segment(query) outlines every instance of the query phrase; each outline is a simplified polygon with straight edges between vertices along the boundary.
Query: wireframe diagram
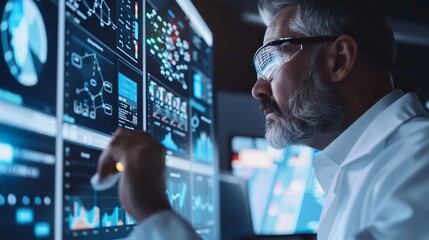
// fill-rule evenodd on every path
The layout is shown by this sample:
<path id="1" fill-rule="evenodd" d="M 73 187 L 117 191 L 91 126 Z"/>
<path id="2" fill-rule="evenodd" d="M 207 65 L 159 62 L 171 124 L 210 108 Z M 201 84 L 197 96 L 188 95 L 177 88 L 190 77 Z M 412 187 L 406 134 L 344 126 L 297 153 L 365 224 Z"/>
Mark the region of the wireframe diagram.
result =
<path id="1" fill-rule="evenodd" d="M 118 125 L 118 102 L 117 98 L 118 94 L 117 79 L 118 75 L 116 72 L 114 61 L 115 55 L 105 47 L 101 43 L 68 24 L 66 30 L 66 36 L 69 40 L 66 43 L 65 61 L 64 106 L 64 121 L 73 124 L 77 124 L 109 134 L 113 133 Z"/>
<path id="2" fill-rule="evenodd" d="M 76 95 L 82 95 L 80 94 L 88 95 L 89 98 L 79 99 L 74 100 L 73 108 L 75 113 L 92 119 L 97 119 L 97 109 L 103 109 L 104 114 L 111 116 L 112 114 L 112 106 L 104 102 L 103 94 L 107 94 L 112 93 L 112 83 L 104 79 L 101 67 L 100 67 L 98 59 L 96 53 L 86 53 L 82 56 L 77 53 L 73 52 L 71 55 L 71 62 L 73 66 L 82 71 L 84 61 L 91 65 L 92 61 L 92 72 L 90 75 L 90 79 L 85 79 L 81 88 L 76 88 Z"/>

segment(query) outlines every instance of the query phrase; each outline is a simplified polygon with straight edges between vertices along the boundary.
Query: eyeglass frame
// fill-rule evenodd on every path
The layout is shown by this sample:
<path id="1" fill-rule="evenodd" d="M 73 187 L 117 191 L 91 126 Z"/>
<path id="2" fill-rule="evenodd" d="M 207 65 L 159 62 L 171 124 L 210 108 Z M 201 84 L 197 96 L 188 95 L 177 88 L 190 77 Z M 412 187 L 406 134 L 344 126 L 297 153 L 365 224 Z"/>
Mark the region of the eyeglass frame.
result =
<path id="1" fill-rule="evenodd" d="M 337 36 L 310 36 L 308 37 L 296 37 L 280 38 L 272 41 L 260 47 L 255 53 L 253 59 L 253 64 L 257 74 L 258 79 L 262 79 L 268 81 L 270 77 L 267 77 L 262 74 L 257 70 L 256 59 L 259 53 L 265 48 L 269 46 L 278 46 L 286 44 L 297 44 L 301 45 L 301 49 L 295 53 L 286 61 L 280 64 L 282 64 L 286 63 L 292 60 L 303 48 L 302 44 L 311 43 L 321 43 L 333 41 L 339 37 Z"/>

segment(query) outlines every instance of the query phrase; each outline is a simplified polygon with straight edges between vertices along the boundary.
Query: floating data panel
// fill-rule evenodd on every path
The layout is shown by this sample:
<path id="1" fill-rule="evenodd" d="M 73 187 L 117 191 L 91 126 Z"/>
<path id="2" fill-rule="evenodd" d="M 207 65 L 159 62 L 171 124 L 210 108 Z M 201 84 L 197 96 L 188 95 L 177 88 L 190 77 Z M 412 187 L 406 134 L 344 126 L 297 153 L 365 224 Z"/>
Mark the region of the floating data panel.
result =
<path id="1" fill-rule="evenodd" d="M 146 130 L 162 143 L 167 150 L 167 161 L 168 171 L 166 176 L 167 186 L 167 195 L 174 210 L 191 223 L 198 234 L 205 239 L 216 239 L 218 229 L 216 216 L 217 208 L 216 196 L 217 180 L 215 172 L 217 161 L 215 156 L 213 118 L 212 35 L 193 5 L 189 1 L 147 0 L 145 11 L 145 39 L 146 61 L 145 68 L 146 100 Z"/>
<path id="2" fill-rule="evenodd" d="M 177 169 L 168 168 L 166 173 L 167 179 L 166 190 L 166 194 L 170 203 L 172 207 L 177 213 L 190 222 L 192 218 L 191 215 L 191 192 L 192 190 L 190 182 L 190 173 L 186 171 L 182 171 Z"/>
<path id="3" fill-rule="evenodd" d="M 90 33 L 107 47 L 116 52 L 122 57 L 131 63 L 137 68 L 141 68 L 143 57 L 141 53 L 142 45 L 142 29 L 141 25 L 142 21 L 143 5 L 142 1 L 130 0 L 120 0 L 116 1 L 110 0 L 65 0 L 66 8 L 66 18 L 80 26 Z"/>
<path id="4" fill-rule="evenodd" d="M 55 183 L 55 138 L 38 134 L 7 126 L 0 124 L 0 224 L 0 231 L 3 237 L 10 239 L 34 239 L 38 238 L 47 239 L 52 239 L 54 235 Z"/>
<path id="5" fill-rule="evenodd" d="M 92 189 L 89 181 L 97 168 L 98 157 L 107 145 L 117 128 L 121 127 L 133 130 L 143 129 L 144 116 L 143 87 L 143 61 L 144 57 L 142 45 L 143 33 L 143 1 L 129 0 L 112 1 L 65 0 L 64 86 L 63 143 L 63 204 L 62 239 L 125 239 L 135 227 L 137 223 L 122 207 L 119 201 L 117 187 L 105 191 L 97 192 Z"/>
<path id="6" fill-rule="evenodd" d="M 97 169 L 98 157 L 110 142 L 117 128 L 147 131 L 166 148 L 166 194 L 173 209 L 191 224 L 204 239 L 219 239 L 217 189 L 218 164 L 214 145 L 212 52 L 213 35 L 190 0 L 5 0 L 0 3 L 0 70 L 2 74 L 0 81 L 0 232 L 3 237 L 18 239 L 87 239 L 124 239 L 139 225 L 121 206 L 118 195 L 118 187 L 95 193 L 89 181 Z"/>
<path id="7" fill-rule="evenodd" d="M 202 104 L 199 103 L 194 100 L 191 100 L 192 111 L 191 124 L 192 129 L 193 149 L 193 160 L 202 163 L 213 164 L 214 160 L 214 147 L 212 137 L 212 121 L 210 112 L 208 108 Z"/>
<path id="8" fill-rule="evenodd" d="M 189 104 L 187 99 L 175 92 L 165 84 L 157 80 L 150 74 L 148 74 L 147 92 L 148 96 L 147 103 L 147 131 L 153 135 L 157 139 L 166 147 L 168 155 L 173 155 L 184 158 L 189 159 L 190 156 L 189 151 Z"/>
<path id="9" fill-rule="evenodd" d="M 63 203 L 64 229 L 64 235 L 63 239 L 111 239 L 124 238 L 133 230 L 136 223 L 125 211 L 119 204 L 117 187 L 99 192 L 94 190 L 88 183 L 96 170 L 97 164 L 97 160 L 102 151 L 100 150 L 66 142 L 64 145 L 64 187 L 63 191 L 64 195 Z"/>
<path id="10" fill-rule="evenodd" d="M 216 230 L 215 227 L 216 219 L 215 210 L 215 195 L 214 197 L 215 178 L 212 176 L 201 174 L 194 174 L 193 179 L 192 209 L 193 216 L 192 217 L 192 221 L 198 233 L 205 239 L 214 239 Z"/>
<path id="11" fill-rule="evenodd" d="M 24 0 L 20 1 L 9 0 L 0 2 L 1 29 L 0 27 L 1 46 L 0 69 L 1 74 L 0 89 L 0 100 L 27 107 L 54 116 L 56 111 L 57 61 L 58 23 L 58 2 L 53 0 L 41 1 Z"/>

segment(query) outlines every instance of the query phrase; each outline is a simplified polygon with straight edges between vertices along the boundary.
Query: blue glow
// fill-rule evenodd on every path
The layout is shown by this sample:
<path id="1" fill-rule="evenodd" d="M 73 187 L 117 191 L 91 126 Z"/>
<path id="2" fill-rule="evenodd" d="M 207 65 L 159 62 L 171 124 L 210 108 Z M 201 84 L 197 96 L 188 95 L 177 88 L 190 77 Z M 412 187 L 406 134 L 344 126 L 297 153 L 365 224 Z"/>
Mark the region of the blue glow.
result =
<path id="1" fill-rule="evenodd" d="M 13 93 L 5 90 L 0 89 L 0 99 L 2 99 L 9 102 L 19 105 L 23 105 L 23 99 L 20 95 L 16 94 Z"/>
<path id="2" fill-rule="evenodd" d="M 194 147 L 194 159 L 197 161 L 201 161 L 210 163 L 213 162 L 213 158 L 214 154 L 213 149 L 213 145 L 210 138 L 209 138 L 205 132 L 202 132 L 196 141 Z"/>
<path id="3" fill-rule="evenodd" d="M 119 88 L 118 86 L 119 91 L 119 95 L 124 97 L 134 102 L 135 104 L 137 101 L 137 94 L 138 96 L 137 89 L 137 83 L 133 81 L 129 78 L 121 73 L 119 73 L 118 76 Z"/>
<path id="4" fill-rule="evenodd" d="M 122 226 L 124 223 L 124 212 L 122 209 L 122 208 L 115 207 L 113 212 L 110 216 L 108 213 L 104 213 L 102 219 L 102 227 L 111 227 Z"/>
<path id="5" fill-rule="evenodd" d="M 8 144 L 0 143 L 0 163 L 12 163 L 13 159 L 13 148 L 12 146 Z"/>
<path id="6" fill-rule="evenodd" d="M 34 213 L 32 209 L 28 208 L 18 208 L 16 212 L 16 221 L 18 225 L 27 225 L 32 223 L 34 219 Z"/>
<path id="7" fill-rule="evenodd" d="M 192 99 L 191 100 L 190 102 L 192 106 L 193 107 L 199 111 L 203 113 L 207 112 L 206 111 L 206 108 L 202 105 Z"/>
<path id="8" fill-rule="evenodd" d="M 22 201 L 23 205 L 24 205 L 28 206 L 30 203 L 30 198 L 28 196 L 24 196 L 22 199 Z"/>
<path id="9" fill-rule="evenodd" d="M 45 238 L 50 236 L 50 226 L 48 222 L 39 222 L 35 224 L 34 233 L 37 238 Z"/>
<path id="10" fill-rule="evenodd" d="M 0 194 L 0 206 L 3 206 L 5 204 L 6 200 L 4 196 Z"/>
<path id="11" fill-rule="evenodd" d="M 68 217 L 69 223 L 69 230 L 73 230 L 92 229 L 100 227 L 100 209 L 96 206 L 95 206 L 91 209 L 87 209 L 83 206 L 82 202 L 78 199 L 77 200 L 73 202 L 73 209 L 71 215 L 70 213 Z"/>
<path id="12" fill-rule="evenodd" d="M 23 2 L 22 0 L 20 1 L 14 1 L 14 4 L 8 20 L 8 25 L 9 23 L 10 28 L 17 28 L 19 25 L 22 19 L 24 14 L 23 6 Z"/>
<path id="13" fill-rule="evenodd" d="M 126 224 L 127 225 L 133 225 L 137 223 L 138 222 L 127 213 L 125 214 Z"/>
<path id="14" fill-rule="evenodd" d="M 42 201 L 40 197 L 35 197 L 34 201 L 36 205 L 41 205 Z"/>
<path id="15" fill-rule="evenodd" d="M 202 84 L 202 75 L 199 73 L 194 73 L 193 78 L 194 96 L 199 99 L 202 99 L 203 95 Z"/>
<path id="16" fill-rule="evenodd" d="M 173 209 L 179 211 L 184 208 L 184 203 L 186 196 L 187 188 L 187 184 L 178 184 L 173 182 L 168 184 L 168 189 L 166 193 L 171 205 L 172 205 Z M 177 202 L 180 204 L 175 204 L 173 203 Z"/>
<path id="17" fill-rule="evenodd" d="M 184 152 L 184 150 L 179 148 L 175 142 L 174 141 L 172 137 L 172 135 L 170 131 L 161 142 L 166 148 L 175 151 L 180 152 Z"/>
<path id="18" fill-rule="evenodd" d="M 139 38 L 138 29 L 139 31 L 139 25 L 137 21 L 134 21 L 134 36 L 137 41 Z"/>
<path id="19" fill-rule="evenodd" d="M 206 197 L 205 195 L 204 200 L 202 196 L 198 196 L 192 197 L 193 204 L 192 208 L 193 212 L 193 218 L 195 222 L 200 224 L 210 219 L 210 217 L 214 210 L 214 207 L 212 203 L 211 204 L 212 199 L 210 195 Z M 210 216 L 207 215 L 210 214 Z"/>

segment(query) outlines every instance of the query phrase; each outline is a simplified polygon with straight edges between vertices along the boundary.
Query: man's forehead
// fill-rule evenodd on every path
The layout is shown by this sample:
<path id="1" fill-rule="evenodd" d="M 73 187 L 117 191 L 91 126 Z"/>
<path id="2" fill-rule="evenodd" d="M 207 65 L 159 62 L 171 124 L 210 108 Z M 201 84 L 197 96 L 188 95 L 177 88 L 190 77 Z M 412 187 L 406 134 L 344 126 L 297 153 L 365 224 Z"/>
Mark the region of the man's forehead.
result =
<path id="1" fill-rule="evenodd" d="M 291 19 L 295 16 L 297 8 L 296 5 L 292 5 L 286 7 L 276 14 L 273 19 L 268 26 L 265 33 L 264 38 L 264 44 L 280 38 L 293 37 L 297 36 L 297 34 L 291 31 L 289 25 Z"/>

